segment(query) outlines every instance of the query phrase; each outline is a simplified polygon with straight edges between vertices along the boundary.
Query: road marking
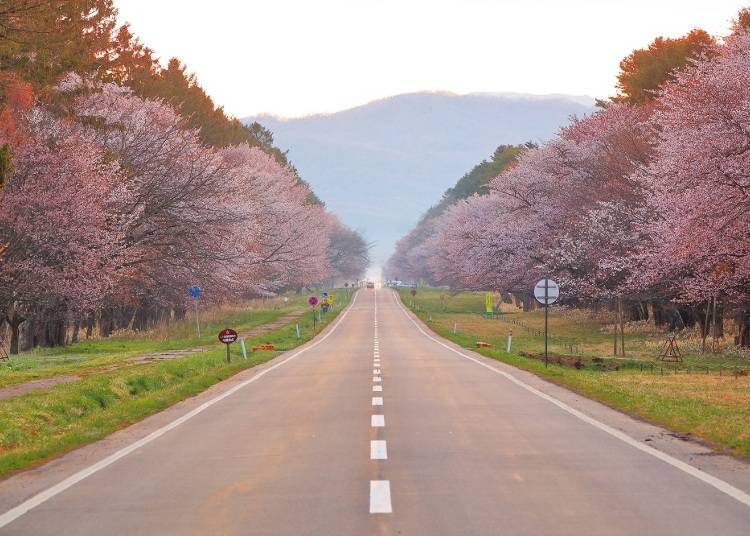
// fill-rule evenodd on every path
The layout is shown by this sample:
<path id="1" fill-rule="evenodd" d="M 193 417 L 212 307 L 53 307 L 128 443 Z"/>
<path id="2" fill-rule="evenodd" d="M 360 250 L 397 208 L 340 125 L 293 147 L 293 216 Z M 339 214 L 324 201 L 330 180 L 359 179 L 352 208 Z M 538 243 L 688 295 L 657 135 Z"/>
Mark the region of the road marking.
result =
<path id="1" fill-rule="evenodd" d="M 370 483 L 370 513 L 375 514 L 392 513 L 391 495 L 390 488 L 390 482 L 387 480 L 372 480 Z"/>
<path id="2" fill-rule="evenodd" d="M 358 295 L 356 292 L 352 301 L 330 330 L 320 338 L 281 361 L 259 372 L 252 377 L 238 384 L 221 394 L 205 402 L 196 408 L 169 423 L 137 441 L 119 450 L 96 463 L 75 473 L 57 484 L 37 494 L 11 509 L 0 515 L 0 528 L 4 527 L 31 510 L 73 486 L 88 477 L 107 467 L 120 459 L 154 441 L 169 431 L 186 422 L 210 407 L 263 377 L 267 374 L 289 362 L 305 352 L 319 345 L 332 335 L 354 306 Z"/>
<path id="3" fill-rule="evenodd" d="M 370 443 L 370 459 L 375 460 L 384 460 L 388 458 L 387 453 L 387 448 L 385 440 L 372 440 Z"/>
<path id="4" fill-rule="evenodd" d="M 373 379 L 373 381 L 377 383 L 382 382 L 382 377 L 378 376 L 374 376 Z"/>
<path id="5" fill-rule="evenodd" d="M 383 398 L 381 397 L 372 397 L 372 406 L 382 406 L 383 404 Z"/>
<path id="6" fill-rule="evenodd" d="M 371 418 L 371 427 L 384 427 L 385 425 L 384 419 L 384 415 L 372 415 Z"/>
<path id="7" fill-rule="evenodd" d="M 372 387 L 372 391 L 375 392 L 382 392 L 383 390 L 383 389 L 382 385 L 375 385 Z"/>
<path id="8" fill-rule="evenodd" d="M 745 492 L 718 478 L 655 448 L 642 443 L 628 435 L 577 410 L 556 398 L 537 389 L 517 378 L 511 374 L 496 368 L 464 353 L 446 344 L 427 333 L 422 328 L 412 317 L 398 300 L 392 295 L 398 306 L 404 314 L 424 336 L 454 353 L 487 369 L 498 374 L 535 395 L 555 405 L 566 412 L 586 423 L 641 451 L 654 457 L 713 487 L 750 508 L 750 494 Z"/>

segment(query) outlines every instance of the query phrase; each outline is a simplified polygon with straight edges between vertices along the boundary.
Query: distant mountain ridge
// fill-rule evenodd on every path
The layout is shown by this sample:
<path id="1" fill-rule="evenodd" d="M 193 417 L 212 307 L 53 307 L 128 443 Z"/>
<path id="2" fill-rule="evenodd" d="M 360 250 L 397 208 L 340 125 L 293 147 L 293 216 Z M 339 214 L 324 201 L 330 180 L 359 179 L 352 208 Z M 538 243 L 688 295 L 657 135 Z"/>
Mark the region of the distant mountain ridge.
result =
<path id="1" fill-rule="evenodd" d="M 475 165 L 492 154 L 499 145 L 546 141 L 572 116 L 593 112 L 595 99 L 581 96 L 476 93 L 460 95 L 443 92 L 424 92 L 398 95 L 339 112 L 291 119 L 281 119 L 268 115 L 245 118 L 245 122 L 257 121 L 273 132 L 276 146 L 289 151 L 289 157 L 320 198 L 349 225 L 364 232 L 366 237 L 376 243 L 372 256 L 374 264 L 381 264 L 388 256 L 396 240 L 411 229 L 424 211 L 439 201 L 442 193 Z"/>

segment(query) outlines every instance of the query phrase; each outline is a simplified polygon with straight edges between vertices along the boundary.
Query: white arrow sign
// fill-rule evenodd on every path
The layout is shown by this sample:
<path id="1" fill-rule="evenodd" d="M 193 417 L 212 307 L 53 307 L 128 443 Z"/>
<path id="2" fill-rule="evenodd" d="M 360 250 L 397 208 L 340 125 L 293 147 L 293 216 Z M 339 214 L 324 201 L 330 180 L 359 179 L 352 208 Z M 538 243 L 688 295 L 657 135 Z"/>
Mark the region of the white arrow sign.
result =
<path id="1" fill-rule="evenodd" d="M 560 291 L 559 286 L 556 282 L 550 279 L 542 279 L 534 286 L 534 295 L 537 301 L 543 305 L 549 305 L 554 303 L 558 300 Z"/>

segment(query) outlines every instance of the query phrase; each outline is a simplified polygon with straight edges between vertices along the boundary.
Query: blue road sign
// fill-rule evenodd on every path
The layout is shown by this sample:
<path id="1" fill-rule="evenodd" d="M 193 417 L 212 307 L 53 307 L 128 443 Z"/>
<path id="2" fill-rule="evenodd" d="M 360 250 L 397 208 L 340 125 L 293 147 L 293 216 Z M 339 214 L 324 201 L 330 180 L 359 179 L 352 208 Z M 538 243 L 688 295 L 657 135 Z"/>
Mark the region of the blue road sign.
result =
<path id="1" fill-rule="evenodd" d="M 191 298 L 197 299 L 201 296 L 201 291 L 200 287 L 196 286 L 191 286 L 189 289 L 189 294 Z"/>

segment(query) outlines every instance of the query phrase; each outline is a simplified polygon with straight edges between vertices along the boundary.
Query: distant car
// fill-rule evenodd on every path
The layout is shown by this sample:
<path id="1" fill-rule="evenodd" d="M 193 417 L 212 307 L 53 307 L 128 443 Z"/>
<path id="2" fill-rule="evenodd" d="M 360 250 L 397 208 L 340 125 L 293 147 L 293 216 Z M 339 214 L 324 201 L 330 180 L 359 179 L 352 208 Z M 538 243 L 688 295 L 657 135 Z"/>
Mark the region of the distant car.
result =
<path id="1" fill-rule="evenodd" d="M 370 289 L 374 289 L 374 282 L 367 282 L 367 288 Z"/>

